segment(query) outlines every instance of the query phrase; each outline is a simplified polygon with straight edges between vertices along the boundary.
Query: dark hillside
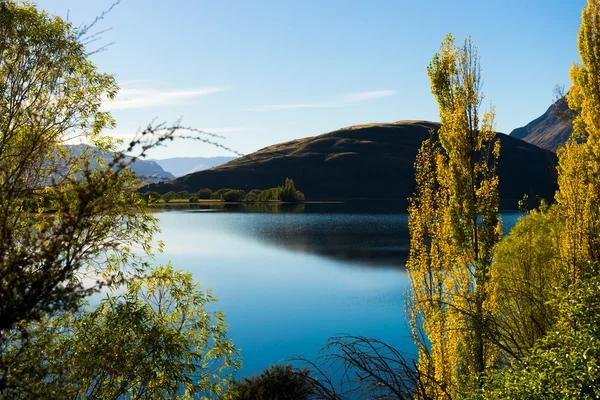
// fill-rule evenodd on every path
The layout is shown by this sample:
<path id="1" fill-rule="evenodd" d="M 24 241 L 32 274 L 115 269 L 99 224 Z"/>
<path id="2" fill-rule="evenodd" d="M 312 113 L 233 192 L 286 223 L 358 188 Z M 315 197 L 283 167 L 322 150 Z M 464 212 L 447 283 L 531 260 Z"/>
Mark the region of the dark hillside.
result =
<path id="1" fill-rule="evenodd" d="M 282 184 L 287 176 L 292 178 L 299 189 L 305 193 L 307 200 L 327 200 L 395 198 L 405 203 L 414 191 L 414 160 L 421 142 L 429 136 L 429 131 L 440 127 L 437 123 L 422 121 L 400 121 L 395 123 L 352 126 L 321 135 L 273 145 L 218 167 L 190 174 L 172 181 L 144 186 L 143 191 L 153 190 L 161 193 L 185 190 L 192 192 L 206 187 L 214 190 L 225 187 L 245 190 L 264 189 Z M 554 154 L 530 144 L 503 134 L 499 134 L 502 146 L 499 164 L 501 203 L 502 208 L 514 208 L 525 193 L 531 198 L 538 196 L 552 200 L 556 187 L 555 169 L 557 160 Z"/>

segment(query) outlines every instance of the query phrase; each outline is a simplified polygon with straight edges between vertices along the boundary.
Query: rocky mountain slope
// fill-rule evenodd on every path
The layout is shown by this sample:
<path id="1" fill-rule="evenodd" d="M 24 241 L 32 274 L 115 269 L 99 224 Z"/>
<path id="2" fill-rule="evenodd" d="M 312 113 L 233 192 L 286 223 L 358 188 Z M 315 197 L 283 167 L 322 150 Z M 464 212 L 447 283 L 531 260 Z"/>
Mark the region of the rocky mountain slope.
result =
<path id="1" fill-rule="evenodd" d="M 545 149 L 555 152 L 559 146 L 565 143 L 573 131 L 572 122 L 574 116 L 573 112 L 569 110 L 565 99 L 563 98 L 549 107 L 545 113 L 525 126 L 514 130 L 510 134 L 510 136 L 521 139 L 528 142 Z"/>

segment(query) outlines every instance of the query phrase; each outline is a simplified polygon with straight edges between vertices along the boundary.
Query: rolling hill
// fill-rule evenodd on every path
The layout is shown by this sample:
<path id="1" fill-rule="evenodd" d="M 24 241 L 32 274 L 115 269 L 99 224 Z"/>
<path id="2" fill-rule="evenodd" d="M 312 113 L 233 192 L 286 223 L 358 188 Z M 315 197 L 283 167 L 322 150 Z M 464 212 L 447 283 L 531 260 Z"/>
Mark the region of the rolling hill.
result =
<path id="1" fill-rule="evenodd" d="M 430 129 L 437 130 L 440 124 L 424 121 L 401 121 L 393 123 L 378 123 L 348 127 L 317 136 L 282 143 L 267 147 L 218 167 L 193 173 L 168 182 L 147 185 L 140 190 L 162 192 L 187 190 L 193 192 L 205 187 L 212 189 L 229 188 L 248 190 L 268 188 L 283 184 L 286 177 L 292 178 L 299 189 L 305 193 L 307 200 L 395 199 L 405 204 L 414 191 L 414 160 L 421 142 L 428 137 Z M 551 152 L 505 134 L 498 134 L 502 147 L 499 165 L 501 207 L 507 209 L 515 208 L 525 193 L 532 199 L 539 197 L 551 200 L 556 189 L 556 156 Z"/>

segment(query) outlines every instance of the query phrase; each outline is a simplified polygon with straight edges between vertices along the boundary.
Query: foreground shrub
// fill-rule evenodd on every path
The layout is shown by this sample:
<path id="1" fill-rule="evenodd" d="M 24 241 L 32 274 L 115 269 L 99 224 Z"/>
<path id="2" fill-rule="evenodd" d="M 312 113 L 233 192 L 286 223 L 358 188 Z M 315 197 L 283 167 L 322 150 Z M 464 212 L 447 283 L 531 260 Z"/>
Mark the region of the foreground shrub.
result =
<path id="1" fill-rule="evenodd" d="M 509 364 L 512 360 L 524 358 L 536 342 L 547 334 L 555 320 L 555 309 L 548 304 L 555 294 L 555 290 L 565 274 L 561 264 L 559 247 L 561 220 L 556 208 L 543 205 L 539 210 L 535 210 L 519 220 L 508 235 L 503 238 L 494 251 L 495 262 L 491 269 L 492 280 L 494 284 L 493 295 L 497 300 L 494 322 L 497 338 L 503 350 L 503 357 Z"/>
<path id="2" fill-rule="evenodd" d="M 309 399 L 314 393 L 313 385 L 308 377 L 310 372 L 308 369 L 298 370 L 294 368 L 289 364 L 284 366 L 280 365 L 274 365 L 267 369 L 262 371 L 259 375 L 248 378 L 234 384 L 228 392 L 226 398 L 233 400 L 300 400 Z"/>
<path id="3" fill-rule="evenodd" d="M 582 282 L 557 289 L 555 297 L 550 303 L 557 316 L 556 321 L 549 333 L 535 344 L 526 358 L 513 364 L 510 368 L 501 369 L 489 374 L 482 389 L 469 398 L 474 399 L 545 399 L 550 400 L 565 399 L 598 399 L 600 395 L 600 279 L 596 264 L 590 264 L 590 269 L 594 270 L 592 275 L 584 278 Z"/>
<path id="4" fill-rule="evenodd" d="M 38 324 L 24 325 L 2 337 L 4 344 L 13 350 L 3 352 L 3 361 L 13 367 L 2 375 L 3 389 L 0 393 L 0 399 L 66 398 L 75 399 L 99 399 L 136 398 L 172 399 L 184 393 L 192 398 L 213 398 L 220 395 L 231 379 L 231 374 L 242 365 L 238 351 L 227 336 L 227 325 L 221 312 L 207 310 L 216 300 L 210 291 L 202 292 L 190 273 L 181 272 L 168 265 L 156 267 L 142 278 L 128 283 L 123 294 L 111 293 L 94 309 L 59 314 L 45 319 Z"/>

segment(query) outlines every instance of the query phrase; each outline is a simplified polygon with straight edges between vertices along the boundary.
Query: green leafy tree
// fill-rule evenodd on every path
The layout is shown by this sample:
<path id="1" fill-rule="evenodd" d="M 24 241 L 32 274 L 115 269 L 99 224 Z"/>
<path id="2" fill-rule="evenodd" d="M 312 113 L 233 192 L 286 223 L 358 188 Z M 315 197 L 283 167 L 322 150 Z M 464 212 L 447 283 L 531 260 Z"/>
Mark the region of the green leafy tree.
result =
<path id="1" fill-rule="evenodd" d="M 165 203 L 168 203 L 173 200 L 179 198 L 177 193 L 173 191 L 171 191 L 162 195 L 161 198 Z"/>
<path id="2" fill-rule="evenodd" d="M 261 190 L 257 189 L 252 189 L 246 196 L 244 200 L 244 201 L 249 202 L 254 202 L 259 201 L 260 193 L 261 195 Z"/>
<path id="3" fill-rule="evenodd" d="M 74 399 L 142 398 L 162 399 L 208 397 L 220 395 L 232 378 L 231 374 L 240 367 L 241 360 L 238 351 L 227 337 L 227 329 L 222 312 L 209 312 L 205 309 L 216 300 L 210 291 L 202 292 L 198 284 L 193 282 L 191 274 L 178 271 L 167 265 L 153 270 L 141 279 L 130 282 L 124 294 L 109 294 L 96 308 L 54 316 L 26 327 L 30 340 L 19 345 L 11 340 L 5 341 L 7 347 L 18 347 L 18 351 L 7 351 L 11 366 L 4 378 L 8 389 L 1 394 L 11 399 L 54 396 Z"/>
<path id="4" fill-rule="evenodd" d="M 79 36 L 70 24 L 41 12 L 29 3 L 2 1 L 0 7 L 0 119 L 0 331 L 12 328 L 20 321 L 35 321 L 46 313 L 77 308 L 80 299 L 97 290 L 101 284 L 122 279 L 124 262 L 135 268 L 144 268 L 145 262 L 130 251 L 133 245 L 147 252 L 152 248 L 151 235 L 156 230 L 153 217 L 141 211 L 144 206 L 136 194 L 129 190 L 137 182 L 119 154 L 109 164 L 99 158 L 97 168 L 90 168 L 89 153 L 74 154 L 63 145 L 74 137 L 83 138 L 102 150 L 111 150 L 115 142 L 100 136 L 101 130 L 115 126 L 109 114 L 99 110 L 103 97 L 113 98 L 118 88 L 110 75 L 99 73 L 93 63 L 89 61 Z M 86 269 L 93 269 L 99 282 L 83 288 L 82 275 Z"/>
<path id="5" fill-rule="evenodd" d="M 243 200 L 245 198 L 246 194 L 243 190 L 228 190 L 221 195 L 222 200 L 228 202 L 239 202 Z"/>
<path id="6" fill-rule="evenodd" d="M 229 191 L 233 190 L 234 189 L 225 188 L 224 189 L 220 189 L 212 193 L 212 198 L 219 200 L 222 200 L 223 198 L 223 194 Z"/>
<path id="7" fill-rule="evenodd" d="M 544 205 L 538 210 L 534 210 L 519 220 L 508 235 L 503 238 L 495 249 L 494 256 L 495 262 L 492 268 L 493 295 L 497 300 L 494 322 L 498 343 L 508 364 L 526 357 L 536 342 L 547 334 L 552 327 L 555 319 L 555 311 L 549 302 L 555 298 L 555 288 L 560 286 L 564 278 L 560 255 L 560 234 L 562 227 L 561 219 L 556 206 L 550 207 Z"/>
<path id="8" fill-rule="evenodd" d="M 148 271 L 154 252 L 161 249 L 161 244 L 153 241 L 152 236 L 157 230 L 155 218 L 146 210 L 147 204 L 134 191 L 140 185 L 128 165 L 144 155 L 147 150 L 172 138 L 180 126 L 150 125 L 126 146 L 126 154 L 141 149 L 133 158 L 118 152 L 111 158 L 102 157 L 97 150 L 73 152 L 66 145 L 77 139 L 84 140 L 102 152 L 114 151 L 118 142 L 102 135 L 103 131 L 116 125 L 108 112 L 101 111 L 102 100 L 115 98 L 118 88 L 112 76 L 100 73 L 88 57 L 84 44 L 87 27 L 77 30 L 70 24 L 37 9 L 32 3 L 7 0 L 0 2 L 0 160 L 0 396 L 7 398 L 66 398 L 70 387 L 86 398 L 102 384 L 120 379 L 115 373 L 94 376 L 93 387 L 82 387 L 90 383 L 83 371 L 99 371 L 93 360 L 118 354 L 117 336 L 96 347 L 97 352 L 85 360 L 69 349 L 77 348 L 83 351 L 88 338 L 97 334 L 94 323 L 116 326 L 119 318 L 131 322 L 136 334 L 155 339 L 157 346 L 163 343 L 175 345 L 171 320 L 151 320 L 147 309 L 125 297 L 115 302 L 115 309 L 110 312 L 106 303 L 94 313 L 80 311 L 86 297 L 106 286 L 114 287 L 129 282 Z M 188 380 L 188 367 L 174 361 L 173 366 L 181 369 L 169 381 L 164 377 L 154 377 L 146 387 L 155 393 L 166 392 Z M 211 340 L 213 332 L 193 324 L 183 330 L 195 341 Z M 163 363 L 150 352 L 137 354 L 141 366 L 153 361 Z M 76 361 L 80 363 L 78 376 L 67 374 Z M 144 331 L 149 326 L 135 323 L 155 322 L 152 332 Z M 221 353 L 209 346 L 205 346 L 208 356 Z M 143 354 L 147 357 L 144 364 L 139 359 Z M 132 378 L 132 371 L 122 372 Z M 120 384 L 129 385 L 123 377 Z"/>
<path id="9" fill-rule="evenodd" d="M 262 190 L 258 196 L 258 200 L 261 201 L 279 200 L 278 193 L 278 189 L 276 188 L 270 188 L 272 189 L 268 189 Z"/>
<path id="10" fill-rule="evenodd" d="M 285 202 L 300 202 L 304 201 L 304 194 L 296 189 L 293 179 L 287 178 L 283 187 L 278 187 L 277 194 L 279 200 Z"/>
<path id="11" fill-rule="evenodd" d="M 211 199 L 213 194 L 212 190 L 205 188 L 203 188 L 198 191 L 196 195 L 199 199 Z"/>

